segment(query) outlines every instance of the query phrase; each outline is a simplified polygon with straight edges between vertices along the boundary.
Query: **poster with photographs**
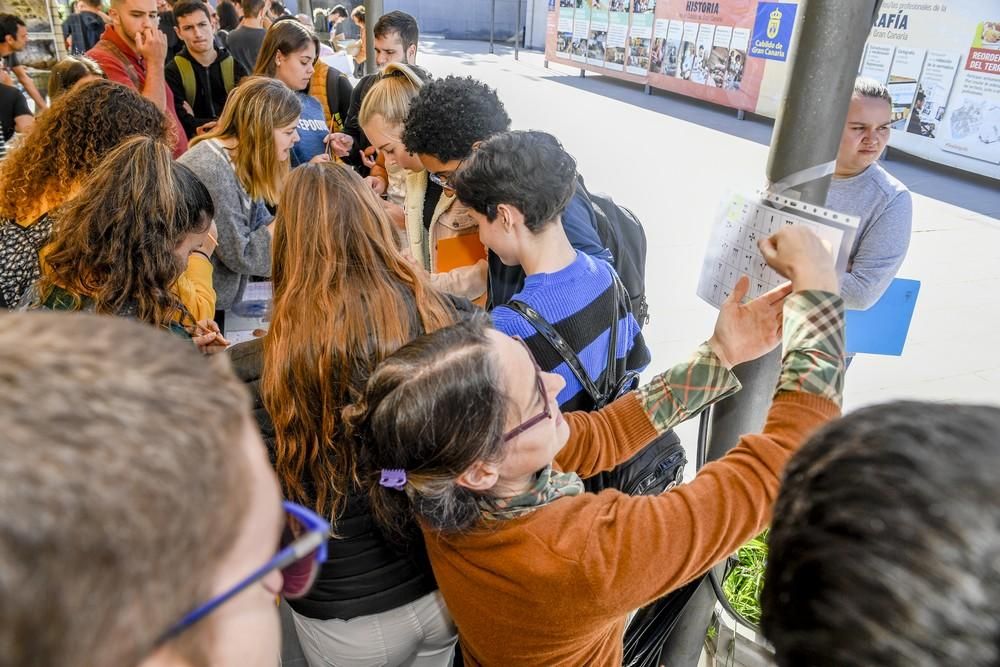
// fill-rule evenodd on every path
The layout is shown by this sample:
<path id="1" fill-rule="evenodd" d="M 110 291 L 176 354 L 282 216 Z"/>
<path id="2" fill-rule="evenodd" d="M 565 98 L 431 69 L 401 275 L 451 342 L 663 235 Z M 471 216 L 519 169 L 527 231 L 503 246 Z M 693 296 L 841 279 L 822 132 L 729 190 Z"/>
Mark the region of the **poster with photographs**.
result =
<path id="1" fill-rule="evenodd" d="M 605 53 L 605 67 L 612 70 L 624 71 L 627 52 L 627 39 L 629 23 L 629 13 L 620 11 L 611 11 L 610 16 L 610 24 L 608 29 L 607 46 Z M 619 4 L 617 6 L 624 7 L 628 4 L 627 0 L 617 0 Z M 616 6 L 616 0 L 611 0 L 611 8 Z"/>
<path id="2" fill-rule="evenodd" d="M 695 83 L 704 84 L 708 82 L 709 76 L 709 64 L 713 43 L 716 26 L 709 24 L 701 24 L 697 33 L 695 56 L 690 80 Z"/>
<path id="3" fill-rule="evenodd" d="M 670 20 L 667 29 L 663 67 L 659 71 L 666 76 L 674 77 L 679 75 L 680 61 L 682 52 L 681 45 L 684 29 L 684 21 Z"/>
<path id="4" fill-rule="evenodd" d="M 586 62 L 589 45 L 590 15 L 590 6 L 581 6 L 575 10 L 573 24 L 573 36 L 571 50 L 571 59 L 575 62 Z"/>
<path id="5" fill-rule="evenodd" d="M 709 58 L 707 85 L 719 88 L 724 87 L 729 59 L 730 47 L 733 30 L 731 26 L 718 26 L 715 31 L 712 47 Z"/>
<path id="6" fill-rule="evenodd" d="M 588 49 L 586 59 L 587 64 L 603 68 L 608 39 L 609 13 L 606 4 L 602 2 L 604 8 L 595 3 L 591 10 L 588 38 Z"/>
<path id="7" fill-rule="evenodd" d="M 937 135 L 937 130 L 947 110 L 948 101 L 960 62 L 960 55 L 939 51 L 929 51 L 926 57 L 923 72 L 918 83 L 914 104 L 906 129 L 907 133 L 933 140 Z"/>
<path id="8" fill-rule="evenodd" d="M 657 18 L 654 27 L 650 58 L 650 70 L 658 72 L 663 72 L 666 55 L 666 38 L 668 30 L 669 21 Z"/>
<path id="9" fill-rule="evenodd" d="M 680 58 L 677 76 L 682 79 L 687 80 L 691 79 L 695 63 L 696 46 L 695 43 L 697 38 L 699 27 L 698 23 L 684 23 L 680 48 Z"/>
<path id="10" fill-rule="evenodd" d="M 572 51 L 573 42 L 574 20 L 574 8 L 560 5 L 558 16 L 557 29 L 556 49 L 558 53 L 569 59 Z"/>
<path id="11" fill-rule="evenodd" d="M 747 60 L 747 53 L 751 31 L 746 28 L 733 28 L 733 30 L 723 86 L 724 90 L 735 91 L 740 89 Z"/>
<path id="12" fill-rule="evenodd" d="M 629 40 L 628 52 L 626 66 L 626 71 L 633 74 L 641 75 L 645 74 L 649 71 L 650 63 L 650 59 L 651 39 L 632 36 Z"/>
<path id="13" fill-rule="evenodd" d="M 918 82 L 926 53 L 924 49 L 918 49 L 899 47 L 895 53 L 890 72 L 887 88 L 892 99 L 891 129 L 903 130 L 908 122 L 918 88 Z"/>

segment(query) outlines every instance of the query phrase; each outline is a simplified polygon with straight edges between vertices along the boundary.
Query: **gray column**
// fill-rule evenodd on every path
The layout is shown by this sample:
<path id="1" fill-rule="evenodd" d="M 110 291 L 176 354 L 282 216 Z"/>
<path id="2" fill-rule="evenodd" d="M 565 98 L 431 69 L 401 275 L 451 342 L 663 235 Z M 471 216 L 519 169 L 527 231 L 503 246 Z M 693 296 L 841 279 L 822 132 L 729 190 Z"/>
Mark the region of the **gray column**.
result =
<path id="1" fill-rule="evenodd" d="M 835 159 L 839 145 L 855 78 L 876 9 L 882 0 L 803 0 L 799 5 L 790 50 L 789 71 L 772 138 L 766 173 L 769 182 L 775 183 L 806 169 Z M 708 444 L 708 460 L 718 459 L 736 445 L 740 435 L 760 431 L 770 405 L 780 366 L 780 349 L 762 358 L 736 367 L 734 371 L 744 387 L 741 392 L 713 407 Z M 685 611 L 685 621 L 668 641 L 661 663 L 675 667 L 695 667 L 714 606 L 714 595 L 708 595 L 709 587 L 704 585 Z M 824 204 L 831 177 L 827 176 L 805 183 L 785 193 L 811 203 Z"/>

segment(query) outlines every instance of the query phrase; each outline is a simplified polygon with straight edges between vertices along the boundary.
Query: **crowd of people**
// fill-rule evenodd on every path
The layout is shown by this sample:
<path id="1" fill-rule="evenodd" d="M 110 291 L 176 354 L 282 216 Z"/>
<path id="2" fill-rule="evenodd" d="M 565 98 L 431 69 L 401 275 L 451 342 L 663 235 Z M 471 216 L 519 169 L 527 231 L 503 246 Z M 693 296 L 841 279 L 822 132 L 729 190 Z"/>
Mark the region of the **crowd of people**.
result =
<path id="1" fill-rule="evenodd" d="M 0 308 L 0 352 L 0 591 L 0 665 L 277 665 L 281 654 L 277 597 L 283 600 L 308 665 L 621 665 L 628 615 L 690 584 L 773 521 L 762 627 L 783 665 L 996 665 L 1000 659 L 1000 621 L 990 608 L 1000 554 L 996 493 L 998 408 L 894 404 L 839 417 L 845 371 L 845 308 L 868 308 L 883 294 L 906 254 L 912 210 L 908 191 L 876 163 L 887 139 L 892 100 L 883 86 L 859 79 L 852 97 L 828 204 L 862 218 L 847 271 L 838 275 L 828 249 L 806 229 L 788 228 L 759 243 L 763 257 L 789 283 L 750 302 L 745 278 L 721 308 L 714 328 L 688 359 L 638 386 L 651 355 L 574 160 L 552 133 L 514 129 L 497 91 L 471 77 L 437 77 L 417 64 L 419 32 L 415 18 L 397 10 L 376 18 L 371 32 L 378 71 L 357 81 L 320 61 L 326 31 L 365 16 L 338 6 L 312 20 L 287 15 L 280 3 L 185 0 L 160 8 L 154 0 L 113 0 L 106 14 L 86 0 L 67 37 L 74 54 L 55 67 L 47 100 L 25 83 L 37 106 L 10 121 L 21 138 L 0 166 Z M 766 424 L 684 484 L 645 496 L 621 482 L 640 454 L 678 444 L 671 428 L 741 389 L 732 369 L 780 346 L 784 353 Z M 260 337 L 230 347 L 223 326 L 252 281 L 272 282 L 270 325 Z M 1 15 L 0 49 L 15 52 L 23 22 Z M 175 47 L 162 29 L 167 12 Z"/>

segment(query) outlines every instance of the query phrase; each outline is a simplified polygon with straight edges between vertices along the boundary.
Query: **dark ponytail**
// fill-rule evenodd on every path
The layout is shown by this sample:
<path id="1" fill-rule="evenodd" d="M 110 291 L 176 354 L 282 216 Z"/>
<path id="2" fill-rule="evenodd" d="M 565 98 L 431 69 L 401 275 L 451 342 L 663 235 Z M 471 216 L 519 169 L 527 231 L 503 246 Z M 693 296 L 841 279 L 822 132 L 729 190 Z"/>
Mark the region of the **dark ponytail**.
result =
<path id="1" fill-rule="evenodd" d="M 478 314 L 471 319 L 414 340 L 383 361 L 369 379 L 362 400 L 344 410 L 343 417 L 358 445 L 362 478 L 368 487 L 375 516 L 388 531 L 405 534 L 414 514 L 440 532 L 459 532 L 473 527 L 480 517 L 479 494 L 457 484 L 456 478 L 476 461 L 500 459 L 507 404 L 489 336 L 489 318 Z M 382 469 L 404 469 L 408 480 L 401 491 L 378 484 Z"/>

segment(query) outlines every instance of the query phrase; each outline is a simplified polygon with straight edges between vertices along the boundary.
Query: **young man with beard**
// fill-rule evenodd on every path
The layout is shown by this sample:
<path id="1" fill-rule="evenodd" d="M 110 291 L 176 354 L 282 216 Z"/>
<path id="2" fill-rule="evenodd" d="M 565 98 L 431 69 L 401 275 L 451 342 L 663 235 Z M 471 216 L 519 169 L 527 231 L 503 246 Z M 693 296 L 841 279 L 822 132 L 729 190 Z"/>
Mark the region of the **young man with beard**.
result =
<path id="1" fill-rule="evenodd" d="M 167 38 L 158 28 L 159 17 L 156 0 L 112 0 L 109 15 L 112 21 L 98 42 L 86 55 L 96 61 L 109 79 L 125 85 L 134 89 L 151 101 L 167 115 L 175 133 L 174 156 L 178 157 L 187 150 L 187 138 L 176 112 L 173 95 L 165 80 L 165 59 L 167 51 Z"/>

